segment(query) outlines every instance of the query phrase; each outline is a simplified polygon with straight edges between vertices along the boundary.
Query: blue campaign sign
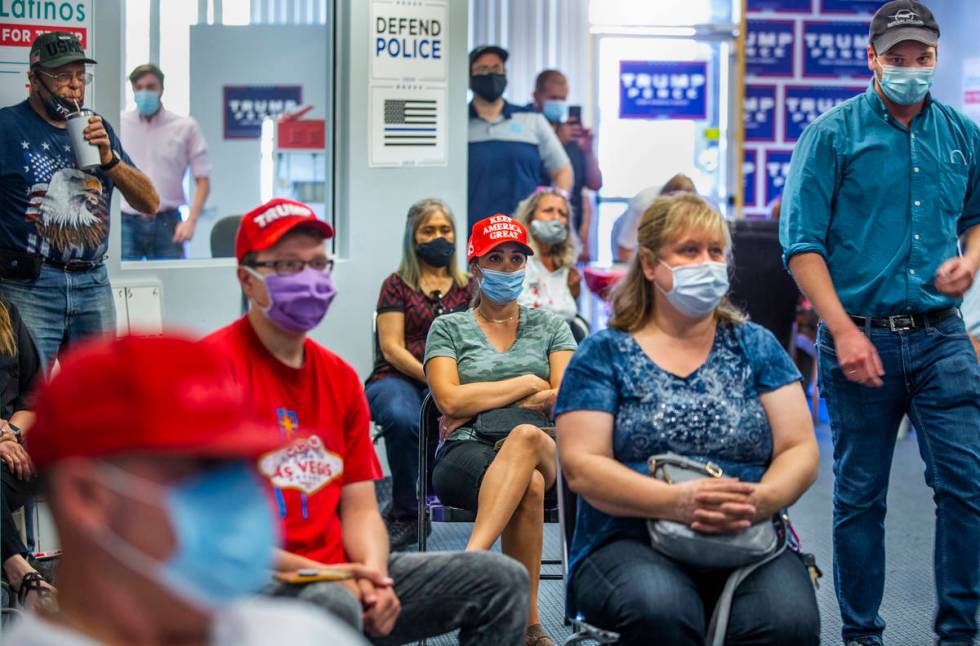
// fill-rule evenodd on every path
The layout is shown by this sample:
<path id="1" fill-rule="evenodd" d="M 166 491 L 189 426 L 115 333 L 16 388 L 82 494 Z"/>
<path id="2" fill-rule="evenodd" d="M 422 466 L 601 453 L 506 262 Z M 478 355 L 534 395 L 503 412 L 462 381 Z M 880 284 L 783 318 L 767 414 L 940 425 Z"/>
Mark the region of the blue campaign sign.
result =
<path id="1" fill-rule="evenodd" d="M 744 207 L 748 209 L 757 207 L 757 177 L 758 151 L 751 149 L 744 149 L 743 168 L 742 166 L 744 191 L 743 197 Z"/>
<path id="2" fill-rule="evenodd" d="M 262 121 L 267 117 L 276 119 L 284 114 L 296 111 L 302 103 L 302 86 L 223 86 L 224 139 L 259 139 L 261 132 Z"/>
<path id="3" fill-rule="evenodd" d="M 781 196 L 789 171 L 792 151 L 776 150 L 767 150 L 765 154 L 765 205 L 768 206 L 772 204 L 773 200 Z"/>
<path id="4" fill-rule="evenodd" d="M 860 78 L 869 76 L 870 72 L 867 68 L 867 57 L 866 50 L 868 42 L 869 22 L 835 22 L 803 21 L 803 77 L 825 77 L 829 78 L 852 77 Z"/>
<path id="5" fill-rule="evenodd" d="M 746 73 L 751 76 L 783 76 L 792 77 L 794 72 L 795 32 L 795 22 L 787 20 L 749 20 L 745 43 Z"/>
<path id="6" fill-rule="evenodd" d="M 779 12 L 808 13 L 811 11 L 811 4 L 812 0 L 748 0 L 747 9 L 748 13 L 767 11 Z"/>
<path id="7" fill-rule="evenodd" d="M 785 94 L 783 105 L 784 125 L 784 141 L 789 142 L 796 142 L 805 127 L 820 115 L 839 104 L 865 90 L 864 86 L 839 87 L 833 86 L 788 86 L 784 88 Z"/>
<path id="8" fill-rule="evenodd" d="M 694 61 L 679 62 L 675 61 L 620 61 L 620 118 L 655 119 L 705 119 L 707 115 L 707 63 Z"/>
<path id="9" fill-rule="evenodd" d="M 755 142 L 775 142 L 776 130 L 775 126 L 776 116 L 776 85 L 759 85 L 749 84 L 745 86 L 744 106 L 745 140 Z"/>
<path id="10" fill-rule="evenodd" d="M 820 13 L 829 13 L 865 14 L 872 15 L 885 3 L 885 0 L 820 0 Z"/>

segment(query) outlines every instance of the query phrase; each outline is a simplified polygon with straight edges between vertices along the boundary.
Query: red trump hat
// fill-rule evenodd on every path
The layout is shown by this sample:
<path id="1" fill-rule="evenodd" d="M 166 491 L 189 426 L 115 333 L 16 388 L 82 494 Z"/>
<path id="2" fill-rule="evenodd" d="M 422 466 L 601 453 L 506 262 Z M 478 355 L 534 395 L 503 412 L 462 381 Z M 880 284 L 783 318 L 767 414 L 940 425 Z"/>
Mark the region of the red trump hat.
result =
<path id="1" fill-rule="evenodd" d="M 528 255 L 535 255 L 528 243 L 527 231 L 521 223 L 505 215 L 497 214 L 474 223 L 467 248 L 467 257 L 469 262 L 488 253 L 496 247 L 504 243 L 513 242 L 523 247 L 524 252 Z"/>
<path id="2" fill-rule="evenodd" d="M 318 219 L 312 209 L 303 203 L 283 198 L 275 198 L 243 215 L 236 237 L 236 256 L 239 263 L 247 253 L 265 250 L 275 244 L 285 235 L 297 227 L 304 226 L 318 230 L 327 240 L 335 235 L 330 224 Z"/>
<path id="3" fill-rule="evenodd" d="M 250 459 L 281 446 L 277 430 L 252 418 L 245 393 L 233 378 L 226 359 L 210 349 L 184 338 L 127 336 L 116 340 L 101 339 L 84 342 L 65 354 L 60 371 L 38 390 L 35 404 L 36 422 L 25 435 L 29 455 L 39 468 L 72 457 L 101 457 L 120 454 L 154 454 L 175 456 Z"/>

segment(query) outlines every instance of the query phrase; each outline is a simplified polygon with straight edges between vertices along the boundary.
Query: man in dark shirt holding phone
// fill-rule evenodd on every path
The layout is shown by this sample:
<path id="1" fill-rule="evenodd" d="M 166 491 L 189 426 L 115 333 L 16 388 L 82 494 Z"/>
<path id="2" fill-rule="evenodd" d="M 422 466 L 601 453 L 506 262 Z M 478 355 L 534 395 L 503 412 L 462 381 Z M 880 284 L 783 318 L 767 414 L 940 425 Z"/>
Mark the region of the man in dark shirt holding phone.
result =
<path id="1" fill-rule="evenodd" d="M 589 236 L 591 225 L 591 206 L 589 200 L 584 199 L 583 189 L 598 190 L 602 187 L 602 177 L 595 155 L 592 129 L 583 127 L 581 121 L 581 105 L 568 105 L 568 81 L 560 71 L 551 69 L 540 72 L 536 79 L 531 108 L 542 113 L 553 127 L 569 158 L 573 172 L 573 184 L 570 196 L 574 226 L 582 242 L 582 260 L 588 260 Z M 546 174 L 542 172 L 542 183 L 551 184 Z"/>

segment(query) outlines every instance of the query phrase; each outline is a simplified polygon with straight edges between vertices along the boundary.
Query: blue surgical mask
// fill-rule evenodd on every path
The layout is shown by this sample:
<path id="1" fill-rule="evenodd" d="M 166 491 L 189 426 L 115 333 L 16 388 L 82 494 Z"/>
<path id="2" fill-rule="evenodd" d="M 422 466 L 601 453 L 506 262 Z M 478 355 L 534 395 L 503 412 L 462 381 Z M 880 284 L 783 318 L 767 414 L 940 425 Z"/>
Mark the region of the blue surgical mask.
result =
<path id="1" fill-rule="evenodd" d="M 134 91 L 134 98 L 137 110 L 140 115 L 147 117 L 155 115 L 158 111 L 160 107 L 160 94 L 156 92 L 148 90 Z"/>
<path id="2" fill-rule="evenodd" d="M 881 78 L 879 83 L 885 96 L 896 103 L 903 105 L 911 105 L 919 102 L 926 96 L 933 84 L 935 73 L 935 67 L 902 67 L 883 65 Z"/>
<path id="3" fill-rule="evenodd" d="M 668 292 L 661 290 L 671 304 L 684 315 L 690 318 L 703 318 L 715 310 L 729 289 L 729 281 L 726 263 L 710 262 L 699 264 L 672 267 L 661 260 L 661 264 L 670 269 L 673 275 L 673 288 Z"/>
<path id="4" fill-rule="evenodd" d="M 562 123 L 566 121 L 568 116 L 568 105 L 566 101 L 558 100 L 546 100 L 542 106 L 542 113 L 549 122 L 556 123 Z"/>
<path id="5" fill-rule="evenodd" d="M 491 301 L 499 305 L 515 301 L 523 290 L 525 270 L 521 270 L 513 272 L 504 272 L 485 269 L 481 268 L 482 277 L 480 281 L 480 290 Z"/>
<path id="6" fill-rule="evenodd" d="M 176 544 L 174 552 L 166 561 L 160 562 L 147 555 L 108 528 L 101 528 L 95 538 L 121 562 L 192 604 L 210 609 L 217 609 L 241 597 L 257 592 L 268 582 L 278 538 L 278 526 L 268 502 L 261 482 L 246 462 L 236 462 L 192 477 L 171 486 L 162 485 L 133 474 L 109 463 L 104 463 L 105 484 L 122 495 L 164 508 L 168 513 Z"/>

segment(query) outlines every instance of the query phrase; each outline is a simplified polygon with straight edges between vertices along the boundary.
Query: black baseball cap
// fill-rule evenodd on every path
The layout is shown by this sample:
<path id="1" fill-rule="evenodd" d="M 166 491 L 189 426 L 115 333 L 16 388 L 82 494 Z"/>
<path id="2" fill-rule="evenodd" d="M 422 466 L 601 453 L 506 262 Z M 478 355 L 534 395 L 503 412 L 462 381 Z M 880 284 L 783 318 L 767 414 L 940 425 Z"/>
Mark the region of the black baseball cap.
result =
<path id="1" fill-rule="evenodd" d="M 504 62 L 508 60 L 509 55 L 506 49 L 496 45 L 482 45 L 474 48 L 469 55 L 469 62 L 471 66 L 475 60 L 485 53 L 493 53 L 499 55 Z"/>
<path id="2" fill-rule="evenodd" d="M 138 79 L 147 74 L 151 74 L 156 76 L 162 86 L 164 82 L 164 75 L 162 71 L 159 67 L 151 63 L 147 63 L 138 66 L 129 74 L 128 78 L 131 83 L 135 83 Z"/>
<path id="3" fill-rule="evenodd" d="M 907 40 L 912 40 L 933 47 L 937 46 L 940 33 L 940 28 L 929 8 L 923 4 L 914 0 L 894 0 L 885 4 L 875 13 L 870 25 L 869 39 L 876 53 L 884 53 L 900 42 Z"/>
<path id="4" fill-rule="evenodd" d="M 71 63 L 78 62 L 90 64 L 98 64 L 95 60 L 87 57 L 78 38 L 73 33 L 56 31 L 42 34 L 36 38 L 32 44 L 29 57 L 31 67 L 39 66 L 46 68 L 54 68 Z"/>

